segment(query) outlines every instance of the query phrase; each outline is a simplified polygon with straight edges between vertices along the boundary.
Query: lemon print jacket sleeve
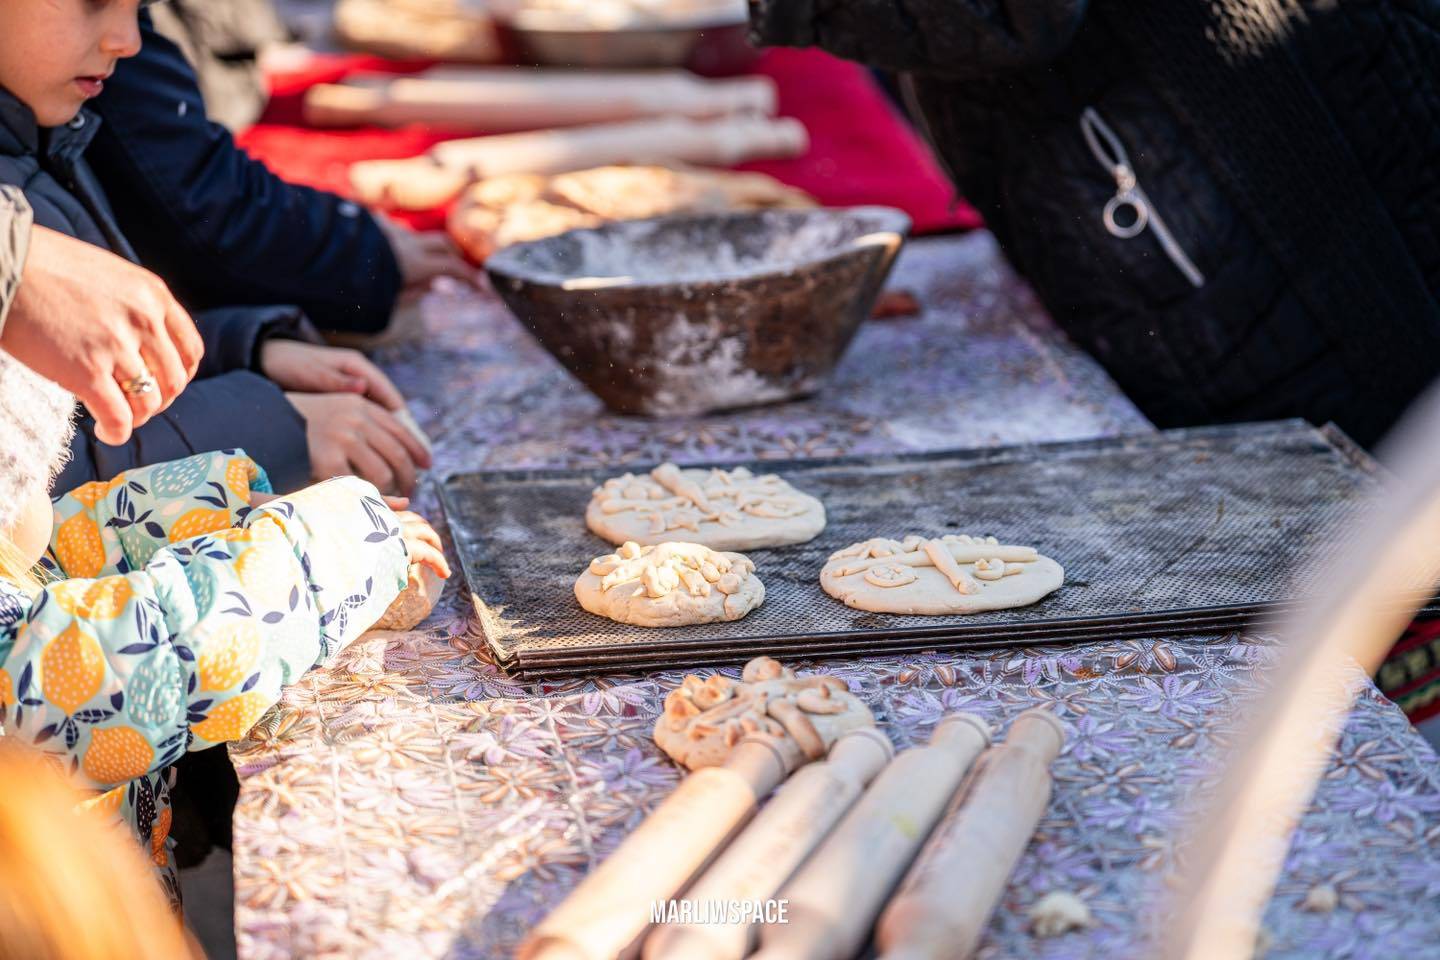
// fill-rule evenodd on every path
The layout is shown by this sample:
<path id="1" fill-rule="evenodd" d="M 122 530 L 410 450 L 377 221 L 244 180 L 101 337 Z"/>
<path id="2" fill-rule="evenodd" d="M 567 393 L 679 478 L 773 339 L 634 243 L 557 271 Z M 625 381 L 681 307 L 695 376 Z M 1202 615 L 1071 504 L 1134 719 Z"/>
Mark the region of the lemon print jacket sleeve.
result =
<path id="1" fill-rule="evenodd" d="M 52 557 L 68 579 L 49 585 L 32 599 L 10 590 L 0 591 L 0 687 L 6 732 L 61 756 L 82 781 L 101 790 L 167 767 L 186 749 L 200 749 L 241 737 L 275 701 L 282 687 L 370 626 L 404 586 L 408 561 L 397 519 L 370 484 L 352 477 L 334 479 L 251 511 L 248 492 L 265 487 L 264 475 L 243 453 L 229 450 L 131 471 L 106 484 L 87 484 L 57 501 Z"/>

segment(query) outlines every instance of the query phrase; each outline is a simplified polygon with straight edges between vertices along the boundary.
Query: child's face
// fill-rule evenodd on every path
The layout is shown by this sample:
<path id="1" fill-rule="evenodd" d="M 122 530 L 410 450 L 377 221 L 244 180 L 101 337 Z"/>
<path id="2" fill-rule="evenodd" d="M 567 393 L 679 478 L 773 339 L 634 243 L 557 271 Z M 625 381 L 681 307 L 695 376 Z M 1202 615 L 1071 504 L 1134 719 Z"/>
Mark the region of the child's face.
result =
<path id="1" fill-rule="evenodd" d="M 140 0 L 0 0 L 0 85 L 31 108 L 40 126 L 58 126 L 72 119 L 88 99 L 98 95 L 118 60 L 139 52 L 138 8 Z"/>

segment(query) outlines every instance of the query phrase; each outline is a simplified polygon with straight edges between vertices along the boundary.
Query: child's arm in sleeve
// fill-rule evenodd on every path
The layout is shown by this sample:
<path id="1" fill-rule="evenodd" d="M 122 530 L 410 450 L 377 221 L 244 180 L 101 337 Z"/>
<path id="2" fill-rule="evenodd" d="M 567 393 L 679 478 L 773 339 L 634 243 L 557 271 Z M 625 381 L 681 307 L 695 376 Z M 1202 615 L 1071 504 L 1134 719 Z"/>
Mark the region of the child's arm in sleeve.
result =
<path id="1" fill-rule="evenodd" d="M 127 471 L 110 480 L 88 482 L 54 500 L 55 524 L 47 565 L 57 568 L 65 577 L 90 578 L 142 569 L 158 549 L 171 543 L 235 526 L 249 511 L 249 493 L 272 490 L 264 471 L 242 450 L 223 450 Z"/>
<path id="2" fill-rule="evenodd" d="M 278 698 L 283 687 L 371 624 L 404 586 L 408 562 L 397 519 L 368 483 L 343 477 L 250 513 L 243 527 L 221 530 L 159 549 L 143 571 L 50 584 L 31 602 L 8 589 L 0 592 L 0 691 L 6 732 L 62 757 L 86 784 L 102 789 L 167 766 L 183 753 L 241 737 Z"/>

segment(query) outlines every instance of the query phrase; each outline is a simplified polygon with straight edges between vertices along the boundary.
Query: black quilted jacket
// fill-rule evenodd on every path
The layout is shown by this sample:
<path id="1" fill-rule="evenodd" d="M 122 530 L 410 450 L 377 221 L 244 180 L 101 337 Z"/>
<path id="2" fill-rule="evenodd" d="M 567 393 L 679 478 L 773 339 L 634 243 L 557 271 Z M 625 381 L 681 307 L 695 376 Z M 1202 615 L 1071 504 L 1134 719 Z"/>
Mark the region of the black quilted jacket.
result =
<path id="1" fill-rule="evenodd" d="M 1440 0 L 751 0 L 752 34 L 761 44 L 821 47 L 883 69 L 904 72 L 912 106 L 964 194 L 980 209 L 1011 259 L 1073 338 L 1095 355 L 1151 419 L 1161 426 L 1292 416 L 1338 423 L 1363 443 L 1373 443 L 1440 370 Z"/>

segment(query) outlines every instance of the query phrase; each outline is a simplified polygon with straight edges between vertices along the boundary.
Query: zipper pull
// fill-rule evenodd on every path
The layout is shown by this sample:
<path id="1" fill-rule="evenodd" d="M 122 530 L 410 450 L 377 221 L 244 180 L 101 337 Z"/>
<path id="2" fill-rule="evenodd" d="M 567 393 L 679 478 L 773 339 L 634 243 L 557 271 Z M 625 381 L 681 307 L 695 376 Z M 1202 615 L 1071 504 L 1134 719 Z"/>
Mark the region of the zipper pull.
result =
<path id="1" fill-rule="evenodd" d="M 1080 118 L 1081 130 L 1092 153 L 1110 173 L 1116 183 L 1116 192 L 1106 203 L 1102 213 L 1102 223 L 1109 234 L 1121 239 L 1130 239 L 1150 228 L 1167 256 L 1193 286 L 1200 289 L 1205 283 L 1205 277 L 1186 254 L 1141 187 L 1123 145 L 1113 131 L 1092 107 L 1086 107 Z M 1121 225 L 1116 214 L 1126 207 L 1133 211 L 1133 221 Z"/>

